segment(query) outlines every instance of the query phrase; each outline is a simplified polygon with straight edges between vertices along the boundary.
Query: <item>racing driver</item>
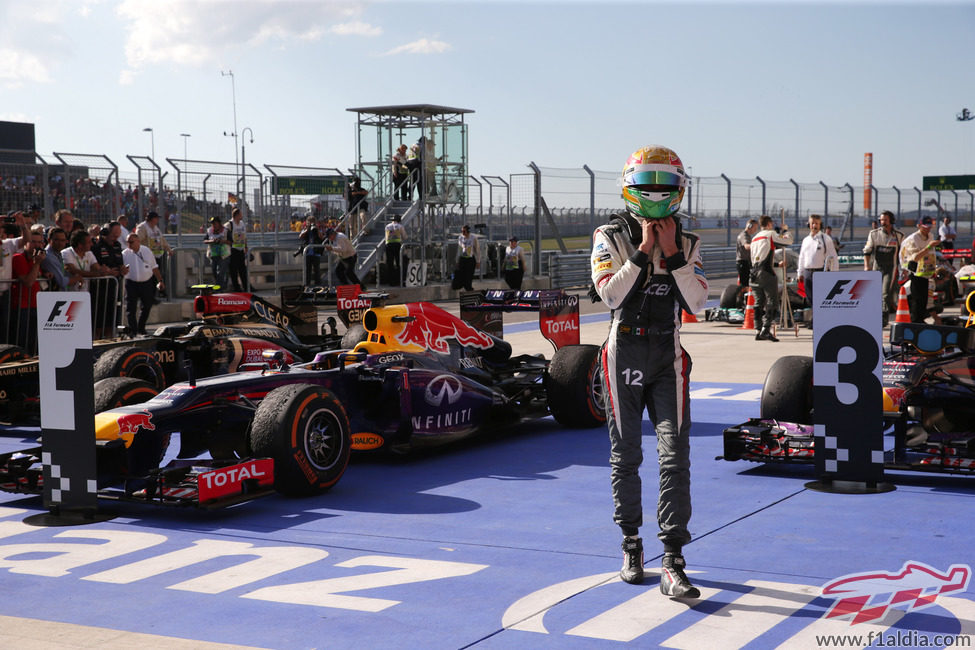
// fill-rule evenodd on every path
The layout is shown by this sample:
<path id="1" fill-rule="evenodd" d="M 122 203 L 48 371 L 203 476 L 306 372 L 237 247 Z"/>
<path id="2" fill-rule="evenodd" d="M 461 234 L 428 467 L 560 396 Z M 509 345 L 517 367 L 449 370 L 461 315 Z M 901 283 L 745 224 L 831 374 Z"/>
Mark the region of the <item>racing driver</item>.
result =
<path id="1" fill-rule="evenodd" d="M 661 593 L 674 597 L 699 598 L 700 592 L 686 579 L 682 546 L 692 540 L 687 527 L 691 512 L 689 457 L 690 414 L 688 389 L 691 360 L 679 343 L 680 309 L 693 313 L 703 308 L 709 289 L 701 262 L 698 237 L 682 232 L 677 214 L 688 181 L 682 162 L 673 150 L 655 144 L 635 151 L 624 165 L 621 181 L 626 213 L 614 215 L 608 224 L 595 229 L 591 262 L 593 283 L 598 296 L 612 311 L 611 329 L 603 351 L 602 361 L 607 395 L 606 406 L 611 449 L 610 464 L 615 511 L 613 520 L 622 528 L 624 564 L 619 575 L 626 583 L 639 584 L 644 578 L 643 544 L 638 532 L 642 522 L 640 467 L 643 459 L 641 423 L 645 407 L 656 430 L 659 465 L 658 536 L 664 547 L 660 586 Z"/>

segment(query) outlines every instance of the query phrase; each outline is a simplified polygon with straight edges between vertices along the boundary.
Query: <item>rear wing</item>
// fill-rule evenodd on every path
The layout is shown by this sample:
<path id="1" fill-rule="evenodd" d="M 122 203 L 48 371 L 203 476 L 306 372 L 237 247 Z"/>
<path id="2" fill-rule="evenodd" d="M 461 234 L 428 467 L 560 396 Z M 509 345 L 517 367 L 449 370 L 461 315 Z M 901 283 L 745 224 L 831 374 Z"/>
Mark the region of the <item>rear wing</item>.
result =
<path id="1" fill-rule="evenodd" d="M 309 318 L 317 318 L 317 307 L 334 306 L 339 318 L 347 328 L 356 323 L 361 322 L 363 313 L 371 307 L 380 307 L 386 304 L 390 294 L 383 292 L 363 292 L 358 285 L 346 285 L 335 287 L 306 287 L 295 285 L 280 288 L 281 303 L 284 307 L 299 313 L 309 314 Z"/>
<path id="2" fill-rule="evenodd" d="M 539 312 L 539 328 L 542 334 L 557 350 L 566 345 L 578 345 L 580 341 L 579 299 L 577 295 L 567 293 L 561 289 L 548 290 L 491 290 L 462 293 L 460 297 L 460 316 L 467 323 L 499 338 L 503 338 L 503 313 L 534 311 Z"/>

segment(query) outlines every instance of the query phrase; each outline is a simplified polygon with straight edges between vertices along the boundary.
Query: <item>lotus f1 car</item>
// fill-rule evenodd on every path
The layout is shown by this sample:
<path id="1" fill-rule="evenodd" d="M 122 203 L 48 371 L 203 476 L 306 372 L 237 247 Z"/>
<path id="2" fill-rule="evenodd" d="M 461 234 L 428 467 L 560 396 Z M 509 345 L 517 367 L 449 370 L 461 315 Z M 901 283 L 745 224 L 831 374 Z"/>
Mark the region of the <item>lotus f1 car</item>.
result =
<path id="1" fill-rule="evenodd" d="M 131 378 L 115 378 L 96 390 L 96 408 L 131 403 L 97 413 L 95 420 L 99 496 L 176 505 L 221 506 L 263 493 L 272 487 L 283 494 L 313 495 L 338 483 L 354 450 L 399 452 L 451 442 L 550 414 L 566 426 L 591 427 L 605 422 L 597 345 L 560 346 L 550 363 L 540 356 L 512 355 L 510 344 L 427 302 L 367 309 L 362 320 L 369 337 L 352 351 L 322 351 L 309 363 L 290 364 L 283 351 L 268 351 L 263 362 L 242 367 L 238 373 L 178 383 L 142 403 L 132 404 L 132 391 L 151 391 L 151 387 Z M 32 493 L 42 492 L 40 447 L 0 456 L 0 489 Z M 575 302 L 575 327 L 578 331 L 577 297 Z"/>
<path id="2" fill-rule="evenodd" d="M 886 469 L 938 472 L 975 473 L 975 329 L 910 323 L 896 323 L 891 326 L 890 346 L 886 349 L 883 364 L 883 418 L 893 437 L 892 449 L 887 452 Z M 761 417 L 724 431 L 724 459 L 774 463 L 814 463 L 812 403 L 813 363 L 810 357 L 786 356 L 773 363 L 765 380 L 761 401 Z"/>

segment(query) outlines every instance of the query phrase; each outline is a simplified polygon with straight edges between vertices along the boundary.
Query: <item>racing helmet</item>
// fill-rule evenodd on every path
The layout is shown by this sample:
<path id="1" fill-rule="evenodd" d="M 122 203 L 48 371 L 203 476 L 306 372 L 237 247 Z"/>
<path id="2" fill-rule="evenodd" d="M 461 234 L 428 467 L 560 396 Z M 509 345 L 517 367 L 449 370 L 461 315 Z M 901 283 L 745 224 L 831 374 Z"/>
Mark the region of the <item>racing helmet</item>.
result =
<path id="1" fill-rule="evenodd" d="M 630 214 L 636 217 L 647 219 L 658 219 L 670 216 L 677 211 L 681 203 L 688 180 L 681 160 L 673 150 L 659 145 L 650 145 L 637 150 L 628 158 L 622 172 L 621 181 L 623 198 Z"/>

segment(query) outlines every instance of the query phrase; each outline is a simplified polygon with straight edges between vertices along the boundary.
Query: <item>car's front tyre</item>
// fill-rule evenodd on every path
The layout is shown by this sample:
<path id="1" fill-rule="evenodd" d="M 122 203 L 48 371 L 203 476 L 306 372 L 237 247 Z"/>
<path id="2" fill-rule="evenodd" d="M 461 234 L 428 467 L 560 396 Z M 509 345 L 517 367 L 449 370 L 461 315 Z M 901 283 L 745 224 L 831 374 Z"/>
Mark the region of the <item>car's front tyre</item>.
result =
<path id="1" fill-rule="evenodd" d="M 334 393 L 319 386 L 307 384 L 295 384 L 274 389 L 262 400 L 254 415 L 250 435 L 251 450 L 255 456 L 273 458 L 275 465 L 275 489 L 280 493 L 293 496 L 304 496 L 318 494 L 330 488 L 338 482 L 348 465 L 351 452 L 351 428 L 347 413 Z"/>

